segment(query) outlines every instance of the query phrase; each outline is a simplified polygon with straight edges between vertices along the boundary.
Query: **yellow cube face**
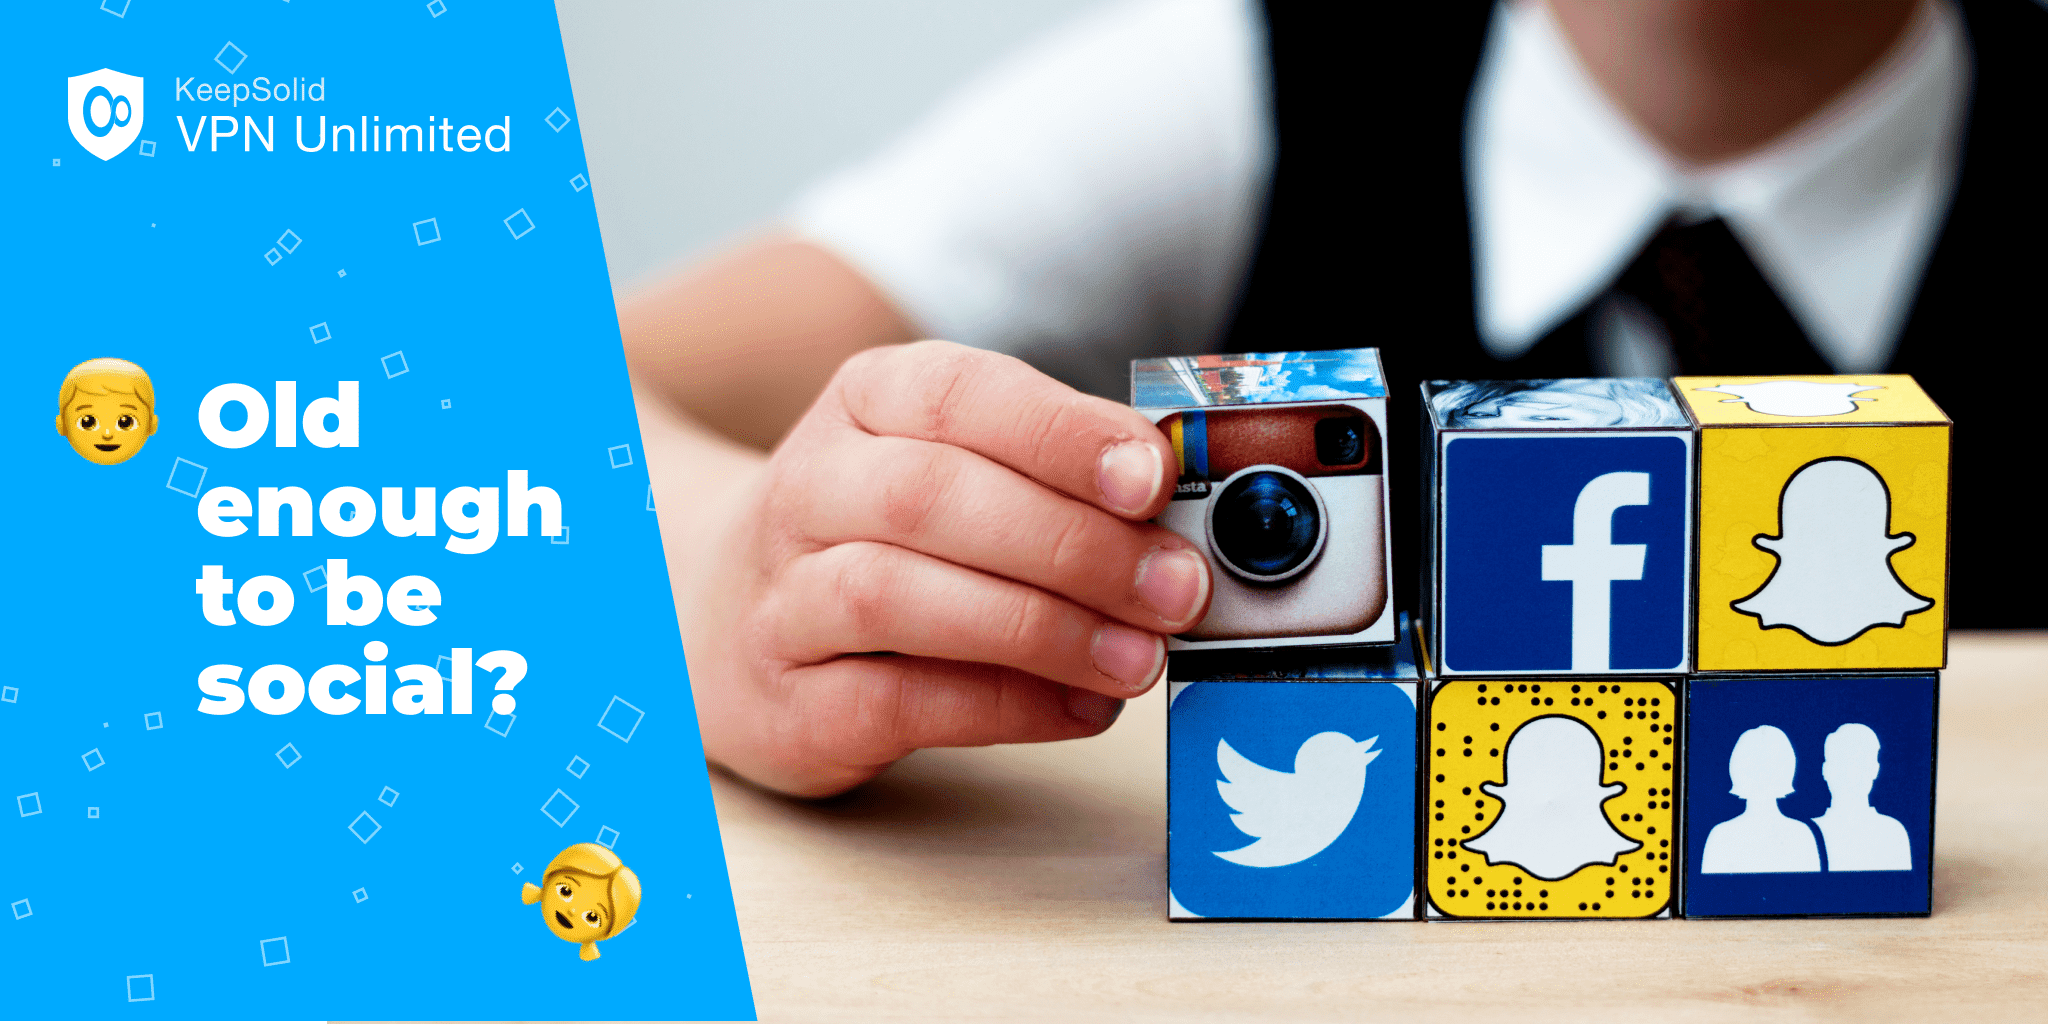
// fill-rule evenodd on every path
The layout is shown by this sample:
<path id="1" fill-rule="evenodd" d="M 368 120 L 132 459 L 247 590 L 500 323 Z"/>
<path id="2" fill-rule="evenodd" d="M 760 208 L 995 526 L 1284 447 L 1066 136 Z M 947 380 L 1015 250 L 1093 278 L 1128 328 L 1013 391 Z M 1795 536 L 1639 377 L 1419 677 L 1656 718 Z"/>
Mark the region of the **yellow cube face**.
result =
<path id="1" fill-rule="evenodd" d="M 1702 427 L 1747 426 L 1902 424 L 1945 424 L 1950 421 L 1909 375 L 1880 374 L 1863 376 L 1734 377 L 1675 377 L 1674 390 Z"/>
<path id="2" fill-rule="evenodd" d="M 1703 430 L 1699 543 L 1698 666 L 1701 671 L 1934 668 L 1944 665 L 1948 512 L 1949 429 L 1943 426 Z"/>
<path id="3" fill-rule="evenodd" d="M 1431 916 L 1490 918 L 1642 918 L 1668 912 L 1674 890 L 1676 726 L 1679 717 L 1676 690 L 1661 682 L 1459 680 L 1442 683 L 1431 697 L 1427 735 L 1428 773 L 1423 869 Z"/>
<path id="4" fill-rule="evenodd" d="M 1861 377 L 1676 378 L 1676 390 L 1700 423 L 1696 665 L 1699 671 L 1864 670 L 1939 668 L 1945 664 L 1950 422 L 1909 376 L 1874 375 Z"/>

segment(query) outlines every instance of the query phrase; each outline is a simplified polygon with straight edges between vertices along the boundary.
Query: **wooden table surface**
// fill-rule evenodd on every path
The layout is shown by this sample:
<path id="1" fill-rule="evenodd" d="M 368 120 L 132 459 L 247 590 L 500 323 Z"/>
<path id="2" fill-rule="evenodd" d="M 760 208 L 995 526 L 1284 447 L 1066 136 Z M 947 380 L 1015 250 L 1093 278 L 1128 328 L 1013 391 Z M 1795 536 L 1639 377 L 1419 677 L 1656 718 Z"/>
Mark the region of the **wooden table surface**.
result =
<path id="1" fill-rule="evenodd" d="M 1957 635 L 1942 686 L 1933 916 L 1929 919 L 1536 923 L 1167 923 L 1164 875 L 1165 688 L 1132 703 L 1115 727 L 1097 739 L 1046 745 L 920 752 L 852 795 L 821 803 L 790 802 L 714 772 L 713 783 L 756 1000 L 763 1020 L 959 1020 L 1005 1018 L 1084 1020 L 1592 1019 L 1639 1024 L 1721 1019 L 2048 1020 L 2048 634 Z"/>

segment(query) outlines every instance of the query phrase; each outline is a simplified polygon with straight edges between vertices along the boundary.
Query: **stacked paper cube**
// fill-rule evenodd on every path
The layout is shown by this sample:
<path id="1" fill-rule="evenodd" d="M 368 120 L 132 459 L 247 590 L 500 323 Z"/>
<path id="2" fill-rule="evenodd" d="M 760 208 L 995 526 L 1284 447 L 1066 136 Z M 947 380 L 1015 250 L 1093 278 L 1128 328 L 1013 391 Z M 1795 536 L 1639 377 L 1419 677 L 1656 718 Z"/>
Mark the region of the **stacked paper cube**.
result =
<path id="1" fill-rule="evenodd" d="M 1175 503 L 1159 520 L 1209 553 L 1219 594 L 1208 619 L 1174 642 L 1169 689 L 1169 888 L 1174 919 L 1534 919 L 1927 914 L 1930 904 L 1937 671 L 1945 663 L 1949 420 L 1907 376 L 1428 382 L 1404 414 L 1421 418 L 1426 505 L 1421 608 L 1391 608 L 1384 434 L 1390 399 L 1372 350 L 1151 359 L 1134 365 L 1134 402 L 1173 438 L 1182 468 Z"/>

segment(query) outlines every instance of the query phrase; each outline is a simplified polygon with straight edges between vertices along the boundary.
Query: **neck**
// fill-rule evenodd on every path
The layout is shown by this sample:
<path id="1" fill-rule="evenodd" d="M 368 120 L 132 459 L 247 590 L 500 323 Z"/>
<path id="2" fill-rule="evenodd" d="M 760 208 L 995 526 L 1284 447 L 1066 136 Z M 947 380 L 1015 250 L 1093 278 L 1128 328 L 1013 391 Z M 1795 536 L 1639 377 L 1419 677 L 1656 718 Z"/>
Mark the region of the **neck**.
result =
<path id="1" fill-rule="evenodd" d="M 1744 817 L 1783 817 L 1782 813 L 1779 809 L 1777 798 L 1748 798 L 1746 802 Z"/>
<path id="2" fill-rule="evenodd" d="M 1832 795 L 1827 813 L 1856 813 L 1871 810 L 1867 792 L 1861 793 L 1839 793 Z"/>
<path id="3" fill-rule="evenodd" d="M 1665 0 L 1546 0 L 1570 45 L 1604 93 L 1671 157 L 1697 166 L 1724 162 L 1760 149 L 1827 105 L 1878 63 L 1904 33 L 1918 0 Z"/>

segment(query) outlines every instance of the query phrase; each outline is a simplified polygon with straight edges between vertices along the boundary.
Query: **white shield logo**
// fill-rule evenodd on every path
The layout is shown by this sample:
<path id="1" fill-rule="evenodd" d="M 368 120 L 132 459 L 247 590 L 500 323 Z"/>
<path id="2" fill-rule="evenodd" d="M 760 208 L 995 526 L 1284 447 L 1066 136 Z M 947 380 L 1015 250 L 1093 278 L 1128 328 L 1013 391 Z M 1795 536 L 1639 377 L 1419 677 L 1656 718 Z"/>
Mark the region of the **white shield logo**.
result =
<path id="1" fill-rule="evenodd" d="M 144 122 L 144 82 L 142 78 L 104 68 L 68 79 L 67 119 L 74 137 L 87 151 L 103 160 L 110 160 L 127 149 L 137 138 Z"/>

